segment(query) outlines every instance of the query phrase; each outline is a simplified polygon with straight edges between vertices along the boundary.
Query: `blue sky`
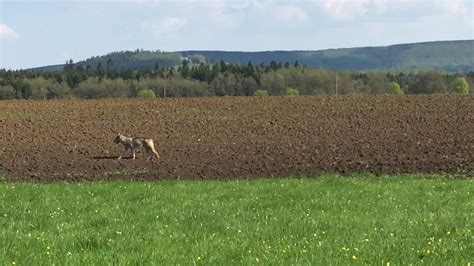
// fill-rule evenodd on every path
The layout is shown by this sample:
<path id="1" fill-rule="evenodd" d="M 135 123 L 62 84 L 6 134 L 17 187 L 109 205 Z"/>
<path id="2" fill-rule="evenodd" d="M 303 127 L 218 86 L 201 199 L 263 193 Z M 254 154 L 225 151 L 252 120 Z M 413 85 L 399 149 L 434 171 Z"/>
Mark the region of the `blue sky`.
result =
<path id="1" fill-rule="evenodd" d="M 474 39 L 473 0 L 308 0 L 304 1 L 234 0 L 229 1 L 219 0 L 115 0 L 75 1 L 45 0 L 41 1 L 23 0 L 0 0 L 0 68 L 16 69 L 64 63 L 69 58 L 78 61 L 97 55 L 103 55 L 113 51 L 142 49 L 171 51 L 188 50 L 230 50 L 249 51 L 272 50 L 315 50 L 331 48 L 370 46 L 378 46 L 402 43 L 443 40 Z"/>

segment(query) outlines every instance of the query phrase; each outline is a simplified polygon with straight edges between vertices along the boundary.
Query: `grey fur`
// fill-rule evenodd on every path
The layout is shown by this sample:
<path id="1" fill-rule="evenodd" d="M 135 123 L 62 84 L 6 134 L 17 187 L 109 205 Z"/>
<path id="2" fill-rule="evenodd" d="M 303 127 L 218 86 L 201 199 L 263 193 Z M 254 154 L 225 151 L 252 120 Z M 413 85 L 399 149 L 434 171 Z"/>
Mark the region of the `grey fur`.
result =
<path id="1" fill-rule="evenodd" d="M 123 156 L 125 156 L 129 149 L 130 151 L 131 149 L 132 153 L 133 159 L 136 159 L 135 150 L 139 148 L 144 147 L 145 150 L 149 155 L 148 159 L 152 159 L 154 154 L 158 160 L 160 157 L 158 153 L 155 149 L 153 140 L 150 138 L 133 138 L 125 136 L 121 134 L 118 134 L 114 141 L 117 145 L 118 144 L 120 143 L 124 145 L 124 150 L 121 156 L 118 157 L 119 161 Z"/>

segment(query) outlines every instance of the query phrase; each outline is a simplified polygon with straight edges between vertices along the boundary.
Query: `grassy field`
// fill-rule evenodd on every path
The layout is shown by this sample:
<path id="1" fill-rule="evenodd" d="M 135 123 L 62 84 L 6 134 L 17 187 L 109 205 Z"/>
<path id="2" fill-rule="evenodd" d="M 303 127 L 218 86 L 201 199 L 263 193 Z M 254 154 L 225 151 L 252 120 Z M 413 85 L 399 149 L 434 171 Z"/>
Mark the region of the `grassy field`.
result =
<path id="1" fill-rule="evenodd" d="M 115 182 L 93 183 L 59 183 L 45 184 L 0 182 L 0 265 L 21 265 L 148 264 L 168 265 L 173 264 L 314 264 L 318 265 L 337 264 L 356 264 L 397 265 L 401 264 L 468 265 L 474 260 L 474 181 L 465 179 L 430 178 L 415 176 L 393 177 L 372 177 L 360 176 L 348 178 L 327 175 L 315 178 L 230 181 L 223 182 L 213 181 Z"/>

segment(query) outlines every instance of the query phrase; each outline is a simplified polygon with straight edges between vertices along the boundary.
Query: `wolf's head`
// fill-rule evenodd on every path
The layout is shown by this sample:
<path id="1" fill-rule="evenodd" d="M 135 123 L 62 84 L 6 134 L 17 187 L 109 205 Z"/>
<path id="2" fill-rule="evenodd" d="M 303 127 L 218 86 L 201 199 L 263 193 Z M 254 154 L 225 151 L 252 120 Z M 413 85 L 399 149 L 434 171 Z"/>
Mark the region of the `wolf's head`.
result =
<path id="1" fill-rule="evenodd" d="M 119 144 L 121 142 L 122 136 L 119 132 L 118 134 L 114 140 L 114 143 Z"/>

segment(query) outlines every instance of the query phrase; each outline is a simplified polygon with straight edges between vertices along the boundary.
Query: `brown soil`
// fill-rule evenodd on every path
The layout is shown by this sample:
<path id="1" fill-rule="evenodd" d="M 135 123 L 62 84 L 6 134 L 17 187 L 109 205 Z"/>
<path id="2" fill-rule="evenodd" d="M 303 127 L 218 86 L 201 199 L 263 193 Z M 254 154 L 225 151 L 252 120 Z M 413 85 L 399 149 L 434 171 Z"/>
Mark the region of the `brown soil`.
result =
<path id="1" fill-rule="evenodd" d="M 309 176 L 325 172 L 346 174 L 362 172 L 383 173 L 443 173 L 472 175 L 474 168 L 474 95 L 425 95 L 421 96 L 284 97 L 238 97 L 141 100 L 97 100 L 17 101 L 0 102 L 0 167 L 12 180 L 87 180 L 133 178 L 142 179 L 223 179 L 257 177 Z M 153 138 L 161 157 L 160 161 L 147 161 L 143 152 L 137 154 L 137 159 L 116 160 L 123 147 L 112 142 L 118 132 L 132 136 L 147 136 Z"/>

